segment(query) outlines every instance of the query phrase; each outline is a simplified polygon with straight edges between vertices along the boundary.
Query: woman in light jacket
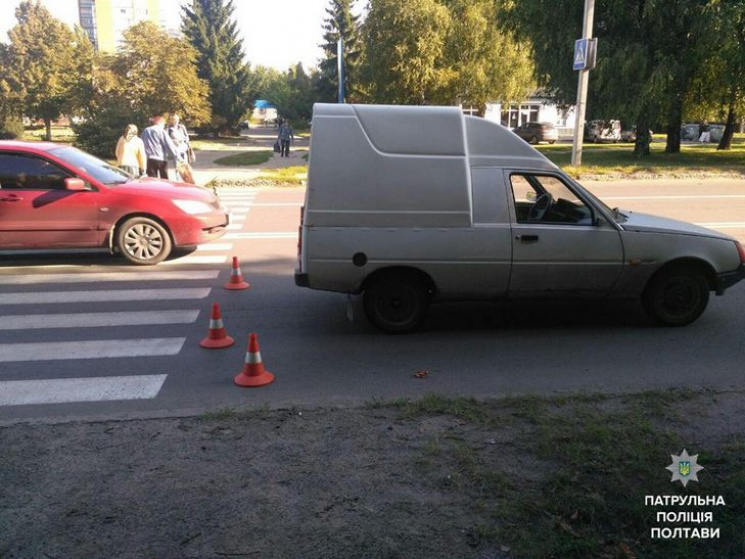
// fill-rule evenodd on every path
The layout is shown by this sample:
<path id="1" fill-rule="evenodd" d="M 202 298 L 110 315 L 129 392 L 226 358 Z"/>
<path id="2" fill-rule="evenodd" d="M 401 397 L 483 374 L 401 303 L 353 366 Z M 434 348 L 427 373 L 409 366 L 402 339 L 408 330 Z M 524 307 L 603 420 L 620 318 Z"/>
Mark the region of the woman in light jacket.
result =
<path id="1" fill-rule="evenodd" d="M 143 141 L 137 136 L 138 128 L 134 124 L 130 124 L 125 129 L 123 135 L 119 138 L 116 149 L 117 164 L 123 170 L 135 176 L 141 176 L 145 173 L 146 165 L 146 156 Z"/>

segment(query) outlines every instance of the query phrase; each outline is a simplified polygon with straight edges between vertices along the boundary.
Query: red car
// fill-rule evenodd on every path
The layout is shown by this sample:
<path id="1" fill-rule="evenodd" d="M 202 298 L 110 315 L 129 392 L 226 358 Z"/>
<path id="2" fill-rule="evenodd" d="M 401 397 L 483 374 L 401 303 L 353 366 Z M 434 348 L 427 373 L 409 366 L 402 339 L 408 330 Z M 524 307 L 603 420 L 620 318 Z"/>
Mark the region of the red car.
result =
<path id="1" fill-rule="evenodd" d="M 0 141 L 0 249 L 98 248 L 107 246 L 112 252 L 117 251 L 134 264 L 155 264 L 163 260 L 177 247 L 189 247 L 210 241 L 223 235 L 229 222 L 229 213 L 212 191 L 202 187 L 149 178 L 138 179 L 76 148 L 47 142 Z"/>

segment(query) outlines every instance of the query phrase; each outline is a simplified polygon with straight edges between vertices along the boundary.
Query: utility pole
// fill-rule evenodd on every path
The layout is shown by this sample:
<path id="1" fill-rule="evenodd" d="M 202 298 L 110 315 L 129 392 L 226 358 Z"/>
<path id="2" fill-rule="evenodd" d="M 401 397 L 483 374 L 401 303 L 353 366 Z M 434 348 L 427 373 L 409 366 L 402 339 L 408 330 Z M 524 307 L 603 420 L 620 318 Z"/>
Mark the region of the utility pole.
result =
<path id="1" fill-rule="evenodd" d="M 343 54 L 343 37 L 340 36 L 337 46 L 337 62 L 338 84 L 338 103 L 344 103 L 345 98 L 344 77 Z"/>
<path id="2" fill-rule="evenodd" d="M 582 146 L 585 118 L 587 93 L 590 67 L 583 67 L 579 72 L 574 135 L 572 153 L 572 166 L 577 166 L 581 165 L 582 159 Z M 582 38 L 585 42 L 584 53 L 583 55 L 586 61 L 591 50 L 588 48 L 592 35 L 595 0 L 585 0 Z M 577 49 L 575 46 L 575 59 Z"/>

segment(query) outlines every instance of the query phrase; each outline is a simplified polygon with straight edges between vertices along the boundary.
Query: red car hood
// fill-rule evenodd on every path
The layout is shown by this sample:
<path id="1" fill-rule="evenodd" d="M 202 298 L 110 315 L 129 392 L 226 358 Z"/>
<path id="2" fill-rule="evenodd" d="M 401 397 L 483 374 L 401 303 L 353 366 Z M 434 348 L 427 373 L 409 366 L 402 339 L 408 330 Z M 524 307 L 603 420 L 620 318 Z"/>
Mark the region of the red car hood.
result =
<path id="1" fill-rule="evenodd" d="M 203 201 L 209 203 L 215 202 L 218 198 L 212 190 L 201 186 L 183 183 L 167 181 L 160 179 L 146 177 L 139 179 L 134 179 L 127 183 L 111 187 L 116 193 L 124 193 L 141 194 L 146 193 L 158 195 L 161 197 L 171 199 L 186 199 Z"/>

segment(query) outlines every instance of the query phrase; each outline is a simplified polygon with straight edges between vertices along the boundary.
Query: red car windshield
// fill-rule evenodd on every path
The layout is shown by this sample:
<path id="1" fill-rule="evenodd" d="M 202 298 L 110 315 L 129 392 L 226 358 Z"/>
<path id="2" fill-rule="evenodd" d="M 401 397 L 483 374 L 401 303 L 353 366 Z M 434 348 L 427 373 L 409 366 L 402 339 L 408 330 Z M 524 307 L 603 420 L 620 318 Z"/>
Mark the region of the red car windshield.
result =
<path id="1" fill-rule="evenodd" d="M 66 146 L 59 146 L 48 151 L 50 153 L 66 162 L 69 165 L 91 176 L 101 183 L 109 186 L 123 184 L 132 180 L 132 176 L 124 171 L 113 166 L 108 163 L 89 154 L 72 147 Z"/>

